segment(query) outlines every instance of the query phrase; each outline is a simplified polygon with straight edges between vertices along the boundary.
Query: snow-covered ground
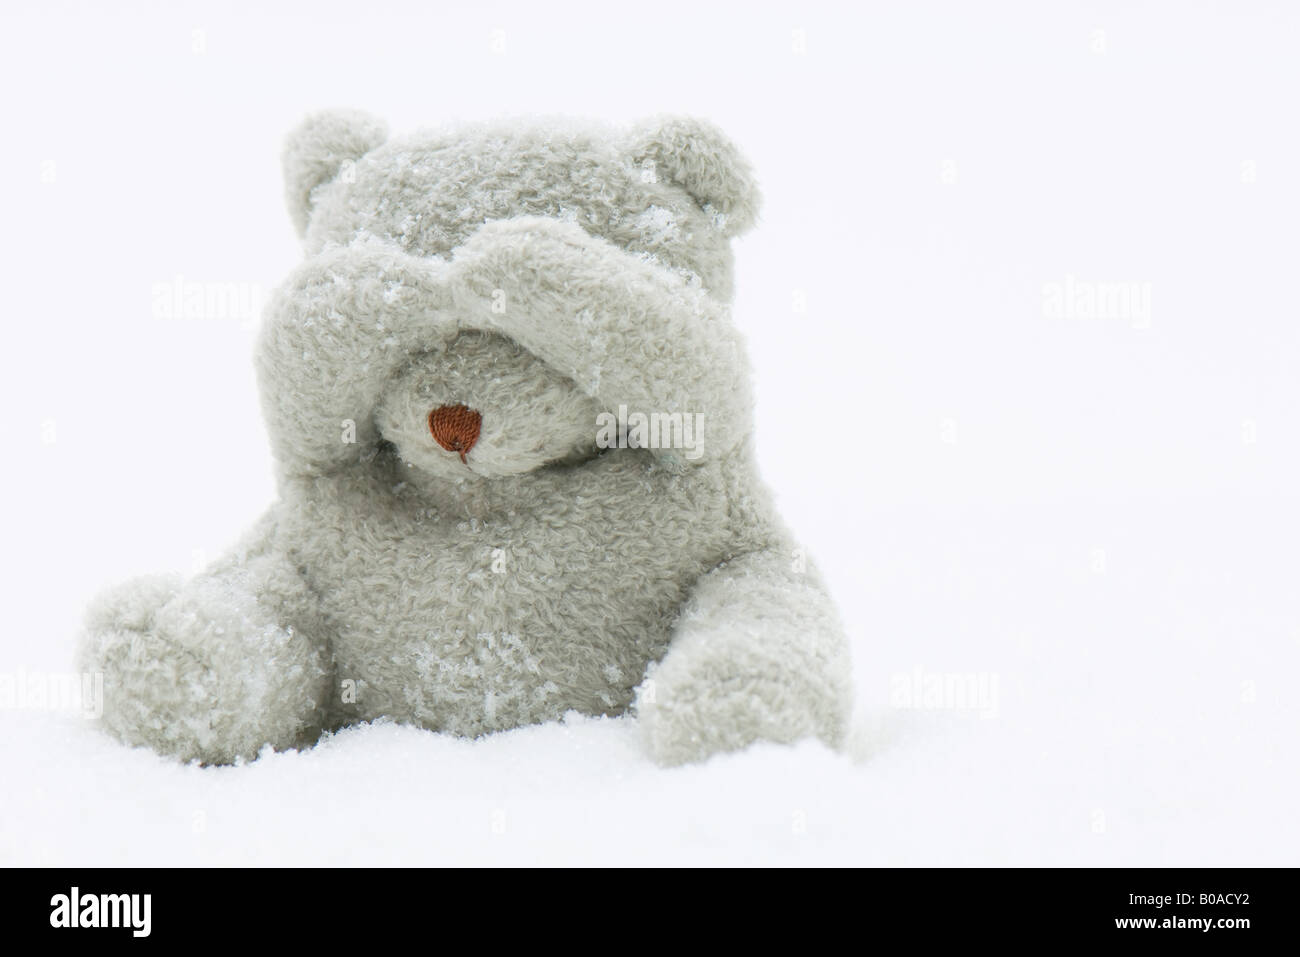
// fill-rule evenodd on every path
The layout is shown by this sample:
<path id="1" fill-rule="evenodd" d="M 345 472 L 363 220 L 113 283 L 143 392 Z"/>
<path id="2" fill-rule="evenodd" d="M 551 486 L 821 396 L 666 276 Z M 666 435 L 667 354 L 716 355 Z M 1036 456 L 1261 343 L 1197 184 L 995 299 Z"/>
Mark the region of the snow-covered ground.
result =
<path id="1" fill-rule="evenodd" d="M 197 769 L 119 746 L 76 715 L 0 707 L 0 864 L 423 863 L 1300 864 L 1299 541 L 1300 330 L 1293 279 L 1300 256 L 1300 140 L 1291 116 L 1300 14 L 1282 5 L 1006 5 L 997 9 L 927 3 L 850 14 L 847 5 L 756 6 L 742 23 L 711 7 L 661 5 L 613 43 L 607 15 L 417 10 L 359 19 L 356 5 L 312 4 L 312 18 L 286 8 L 233 13 L 200 5 L 144 8 L 130 23 L 92 9 L 6 11 L 0 65 L 18 131 L 0 161 L 15 217 L 3 238 L 7 309 L 3 404 L 6 626 L 0 630 L 0 677 L 67 672 L 82 606 L 97 588 L 141 571 L 192 570 L 219 554 L 274 496 L 249 359 L 257 306 L 298 255 L 279 196 L 277 140 L 306 107 L 364 105 L 404 128 L 449 117 L 552 111 L 627 118 L 665 108 L 707 114 L 734 135 L 758 168 L 768 201 L 761 226 L 738 244 L 737 320 L 749 335 L 755 367 L 762 466 L 785 514 L 828 576 L 853 640 L 859 708 L 849 748 L 765 746 L 666 771 L 644 757 L 631 719 L 573 719 L 469 742 L 389 725 L 350 729 L 303 753 L 272 754 L 240 768 Z M 184 318 L 185 284 L 234 285 L 233 305 Z M 1114 314 L 1088 317 L 1062 304 L 1109 287 L 1132 295 Z"/>

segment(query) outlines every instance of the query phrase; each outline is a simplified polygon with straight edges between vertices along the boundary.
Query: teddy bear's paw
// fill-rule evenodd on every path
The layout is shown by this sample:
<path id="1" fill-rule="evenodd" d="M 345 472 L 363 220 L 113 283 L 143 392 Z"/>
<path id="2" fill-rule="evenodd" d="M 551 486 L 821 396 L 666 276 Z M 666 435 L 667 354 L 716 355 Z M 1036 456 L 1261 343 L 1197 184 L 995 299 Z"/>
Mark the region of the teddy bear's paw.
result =
<path id="1" fill-rule="evenodd" d="M 79 663 L 83 672 L 103 675 L 101 724 L 128 744 L 143 745 L 170 756 L 207 763 L 226 763 L 255 756 L 265 744 L 284 748 L 310 739 L 310 720 L 320 714 L 327 671 L 320 651 L 291 629 L 281 628 L 251 599 L 241 599 L 214 579 L 192 581 L 154 608 L 146 598 L 167 595 L 160 582 L 132 583 L 119 594 L 111 594 L 95 605 L 82 639 Z"/>
<path id="2" fill-rule="evenodd" d="M 216 692 L 209 665 L 201 656 L 150 628 L 90 628 L 82 636 L 80 666 L 83 673 L 103 676 L 100 719 L 104 728 L 128 744 L 146 746 L 183 760 L 215 758 L 207 704 Z"/>
<path id="3" fill-rule="evenodd" d="M 814 735 L 834 747 L 840 745 L 845 721 L 843 705 L 833 693 L 797 682 L 787 682 L 774 675 L 730 673 L 720 670 L 691 675 L 664 675 L 661 668 L 659 677 L 652 674 L 638 691 L 637 710 L 643 741 L 652 758 L 661 765 L 672 766 L 699 761 L 717 753 L 738 750 L 760 740 L 787 744 Z"/>

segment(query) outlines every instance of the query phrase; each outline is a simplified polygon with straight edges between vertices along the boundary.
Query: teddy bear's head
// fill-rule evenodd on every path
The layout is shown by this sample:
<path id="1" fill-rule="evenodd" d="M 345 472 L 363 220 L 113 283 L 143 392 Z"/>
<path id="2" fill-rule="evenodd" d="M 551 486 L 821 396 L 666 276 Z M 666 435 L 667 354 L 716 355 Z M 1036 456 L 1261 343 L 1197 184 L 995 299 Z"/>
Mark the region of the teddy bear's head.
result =
<path id="1" fill-rule="evenodd" d="M 357 366 L 340 379 L 369 376 L 364 403 L 345 417 L 356 424 L 361 462 L 373 442 L 390 444 L 414 480 L 465 482 L 521 475 L 552 464 L 580 462 L 598 455 L 599 420 L 631 393 L 655 411 L 678 416 L 705 414 L 740 391 L 737 381 L 691 393 L 714 369 L 694 369 L 708 345 L 730 340 L 712 311 L 724 311 L 733 289 L 730 239 L 752 225 L 760 201 L 748 166 L 728 139 L 706 122 L 660 117 L 625 129 L 554 120 L 451 127 L 389 140 L 384 123 L 360 112 L 333 111 L 310 116 L 288 139 L 283 159 L 288 205 L 308 255 L 339 298 L 310 300 L 308 320 L 354 324 Z M 474 284 L 497 267 L 507 269 L 506 284 L 544 273 L 559 284 L 546 293 L 525 291 L 498 320 L 483 321 L 487 297 L 504 291 Z M 413 300 L 380 320 L 384 305 L 357 305 L 379 287 Z M 418 275 L 443 275 L 441 294 L 420 300 Z M 697 408 L 668 387 L 679 377 Z M 325 375 L 308 390 L 339 388 Z M 432 315 L 442 331 L 432 334 L 421 316 Z M 599 320 L 583 301 L 609 307 Z M 286 356 L 312 353 L 289 344 Z M 516 251 L 525 258 L 500 267 Z"/>
<path id="2" fill-rule="evenodd" d="M 729 240 L 748 229 L 756 218 L 760 198 L 749 167 L 731 142 L 711 124 L 691 118 L 657 117 L 624 130 L 558 120 L 445 127 L 389 140 L 384 122 L 362 112 L 335 110 L 312 115 L 289 137 L 284 156 L 287 202 L 309 254 L 326 246 L 374 236 L 417 255 L 447 257 L 485 222 L 521 216 L 544 216 L 574 222 L 586 230 L 699 282 L 713 296 L 726 300 L 732 295 L 732 261 Z"/>

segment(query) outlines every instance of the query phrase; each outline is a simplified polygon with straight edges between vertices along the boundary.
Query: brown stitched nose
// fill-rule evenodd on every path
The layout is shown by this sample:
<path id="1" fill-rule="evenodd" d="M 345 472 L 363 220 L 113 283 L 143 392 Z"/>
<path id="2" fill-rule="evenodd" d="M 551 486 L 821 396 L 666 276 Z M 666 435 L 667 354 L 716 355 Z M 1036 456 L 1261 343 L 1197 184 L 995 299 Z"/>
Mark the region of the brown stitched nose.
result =
<path id="1" fill-rule="evenodd" d="M 429 428 L 434 439 L 443 449 L 458 453 L 462 462 L 466 464 L 466 455 L 478 440 L 481 427 L 481 414 L 461 404 L 441 406 L 431 411 L 428 416 Z"/>

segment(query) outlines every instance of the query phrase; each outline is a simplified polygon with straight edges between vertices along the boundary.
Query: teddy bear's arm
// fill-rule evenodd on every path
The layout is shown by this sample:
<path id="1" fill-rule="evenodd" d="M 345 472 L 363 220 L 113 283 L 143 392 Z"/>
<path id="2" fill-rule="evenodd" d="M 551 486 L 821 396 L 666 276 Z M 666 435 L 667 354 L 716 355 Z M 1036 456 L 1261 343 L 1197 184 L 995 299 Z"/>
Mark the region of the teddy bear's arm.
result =
<path id="1" fill-rule="evenodd" d="M 302 263 L 279 289 L 269 305 L 256 357 L 263 407 L 274 452 L 283 470 L 296 474 L 317 474 L 360 458 L 377 440 L 371 415 L 385 382 L 412 352 L 441 347 L 457 332 L 449 313 L 450 293 L 444 280 L 445 262 L 413 256 L 377 241 L 330 248 Z"/>
<path id="2" fill-rule="evenodd" d="M 742 344 L 722 304 L 677 276 L 571 224 L 544 218 L 524 217 L 485 224 L 451 261 L 413 256 L 378 240 L 330 248 L 301 264 L 270 303 L 257 358 L 264 410 L 275 455 L 286 471 L 314 475 L 359 458 L 377 439 L 371 414 L 389 377 L 412 353 L 440 349 L 463 328 L 493 331 L 507 336 L 569 377 L 612 412 L 625 405 L 629 412 L 702 414 L 704 435 L 695 443 L 702 456 L 724 453 L 748 435 L 750 410 L 747 364 Z"/>
<path id="3" fill-rule="evenodd" d="M 641 729 L 651 755 L 661 764 L 674 765 L 701 759 L 713 753 L 738 749 L 758 740 L 788 742 L 815 735 L 835 747 L 843 740 L 851 706 L 847 642 L 834 608 L 818 576 L 799 551 L 773 546 L 729 560 L 700 578 L 677 623 L 667 653 L 638 690 L 637 707 Z"/>
<path id="4" fill-rule="evenodd" d="M 461 323 L 503 333 L 565 374 L 612 412 L 624 404 L 630 412 L 704 414 L 701 451 L 707 456 L 725 453 L 748 435 L 751 405 L 745 349 L 723 305 L 669 270 L 630 253 L 569 223 L 545 218 L 521 217 L 484 224 L 455 257 L 450 273 Z"/>

